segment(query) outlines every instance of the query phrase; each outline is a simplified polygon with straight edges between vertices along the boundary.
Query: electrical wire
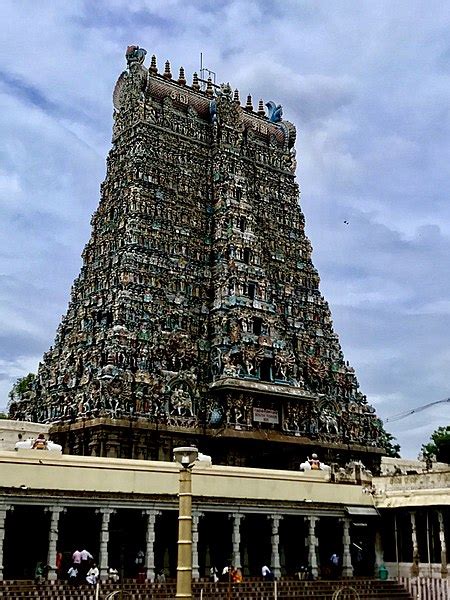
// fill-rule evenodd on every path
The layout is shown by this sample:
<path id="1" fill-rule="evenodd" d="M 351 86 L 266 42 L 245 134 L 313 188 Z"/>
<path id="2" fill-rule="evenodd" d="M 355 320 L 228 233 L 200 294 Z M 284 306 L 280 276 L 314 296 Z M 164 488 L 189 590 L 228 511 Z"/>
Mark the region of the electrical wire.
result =
<path id="1" fill-rule="evenodd" d="M 429 407 L 443 403 L 447 403 L 450 402 L 450 397 L 442 400 L 436 401 L 420 406 L 408 411 L 394 415 L 385 419 L 385 423 L 398 421 L 407 417 L 413 414 L 421 412 L 429 408 Z"/>

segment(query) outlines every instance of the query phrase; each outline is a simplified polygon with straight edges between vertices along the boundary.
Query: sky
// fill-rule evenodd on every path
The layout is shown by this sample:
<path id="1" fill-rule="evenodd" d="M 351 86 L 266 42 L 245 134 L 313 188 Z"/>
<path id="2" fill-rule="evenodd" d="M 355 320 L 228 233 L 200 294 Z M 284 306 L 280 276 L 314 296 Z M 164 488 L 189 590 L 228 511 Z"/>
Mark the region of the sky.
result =
<path id="1" fill-rule="evenodd" d="M 313 261 L 321 276 L 321 290 L 330 305 L 345 357 L 354 366 L 362 389 L 383 420 L 418 406 L 450 397 L 449 369 L 450 363 L 450 209 L 448 185 L 450 178 L 450 11 L 446 2 L 431 0 L 338 0 L 107 0 L 62 2 L 58 0 L 1 0 L 0 9 L 2 32 L 0 39 L 0 410 L 5 409 L 14 380 L 36 369 L 41 356 L 53 342 L 56 329 L 69 300 L 70 288 L 81 267 L 80 254 L 90 235 L 90 218 L 97 206 L 112 132 L 112 89 L 125 64 L 124 52 L 129 43 L 142 46 L 157 57 L 160 70 L 169 58 L 174 74 L 183 65 L 189 81 L 203 51 L 205 65 L 217 73 L 217 80 L 231 83 L 242 95 L 283 104 L 284 117 L 297 125 L 297 174 L 308 235 L 313 245 Z M 402 456 L 414 458 L 435 428 L 450 423 L 450 404 L 442 404 L 385 426 L 402 445 Z"/>

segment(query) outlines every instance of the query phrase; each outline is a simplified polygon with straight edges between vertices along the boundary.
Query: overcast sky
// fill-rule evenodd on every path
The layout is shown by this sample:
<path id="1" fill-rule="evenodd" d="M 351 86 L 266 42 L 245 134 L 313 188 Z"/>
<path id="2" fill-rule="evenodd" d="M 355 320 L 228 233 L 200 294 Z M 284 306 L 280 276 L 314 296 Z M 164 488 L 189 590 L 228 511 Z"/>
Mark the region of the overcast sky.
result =
<path id="1" fill-rule="evenodd" d="M 162 0 L 28 1 L 2 0 L 0 50 L 0 410 L 6 407 L 8 391 L 16 378 L 35 370 L 42 354 L 53 342 L 56 328 L 67 306 L 71 284 L 81 268 L 80 254 L 90 235 L 90 217 L 98 203 L 111 136 L 113 84 L 125 66 L 124 51 L 128 44 L 140 45 L 158 57 L 160 70 L 168 57 L 174 74 L 184 65 L 188 79 L 199 66 L 200 51 L 208 67 L 242 93 L 283 104 L 284 117 L 297 124 L 298 178 L 308 234 L 314 247 L 313 260 L 321 276 L 321 290 L 329 302 L 346 359 L 355 367 L 362 389 L 383 419 L 414 407 L 450 396 L 449 368 L 450 358 L 450 217 L 449 194 L 450 172 L 450 12 L 448 3 L 430 0 L 361 1 L 295 0 L 228 1 Z M 450 423 L 450 405 L 442 405 L 386 426 L 401 442 L 403 456 L 414 458 L 435 427 Z"/>

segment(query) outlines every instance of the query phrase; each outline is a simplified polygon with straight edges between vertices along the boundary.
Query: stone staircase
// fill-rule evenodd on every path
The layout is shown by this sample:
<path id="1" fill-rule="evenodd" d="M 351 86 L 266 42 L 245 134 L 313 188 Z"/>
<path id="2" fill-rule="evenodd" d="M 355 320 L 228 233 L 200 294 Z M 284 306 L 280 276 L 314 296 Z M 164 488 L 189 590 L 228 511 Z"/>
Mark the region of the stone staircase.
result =
<path id="1" fill-rule="evenodd" d="M 283 578 L 277 582 L 277 599 L 282 600 L 294 599 L 308 600 L 412 600 L 410 594 L 395 581 L 380 581 L 369 579 L 353 579 L 342 581 L 327 580 L 305 581 Z M 32 581 L 0 581 L 0 599 L 10 600 L 95 600 L 95 588 L 87 585 L 75 586 L 61 582 L 37 584 Z M 239 584 L 213 583 L 207 581 L 193 582 L 193 600 L 218 600 L 274 600 L 274 583 L 261 581 L 260 579 L 248 579 Z M 111 592 L 123 589 L 123 600 L 175 600 L 175 581 L 170 581 L 164 584 L 140 583 L 134 580 L 126 580 L 123 585 L 105 583 L 100 586 L 99 600 L 105 600 Z M 115 595 L 114 599 L 120 599 L 120 595 Z M 337 590 L 342 590 L 337 596 Z"/>

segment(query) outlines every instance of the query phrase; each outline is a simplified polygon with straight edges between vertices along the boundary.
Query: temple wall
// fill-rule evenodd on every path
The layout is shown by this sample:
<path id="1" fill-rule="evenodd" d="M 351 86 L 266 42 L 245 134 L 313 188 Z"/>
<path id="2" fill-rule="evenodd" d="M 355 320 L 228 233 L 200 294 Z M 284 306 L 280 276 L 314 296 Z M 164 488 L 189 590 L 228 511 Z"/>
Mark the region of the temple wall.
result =
<path id="1" fill-rule="evenodd" d="M 51 456 L 43 452 L 29 451 L 0 452 L 1 489 L 12 489 L 24 486 L 38 495 L 41 491 L 75 493 L 86 492 L 90 494 L 103 493 L 128 495 L 135 494 L 176 496 L 178 489 L 178 469 L 175 464 L 166 462 L 98 458 L 61 455 Z M 216 466 L 205 467 L 195 466 L 193 473 L 193 496 L 209 499 L 245 499 L 256 504 L 261 501 L 293 502 L 302 503 L 314 502 L 347 505 L 373 506 L 373 500 L 370 494 L 363 493 L 363 486 L 326 482 L 326 472 L 310 473 Z"/>
<path id="2" fill-rule="evenodd" d="M 373 485 L 376 491 L 376 498 L 377 506 L 382 508 L 420 507 L 422 506 L 443 505 L 450 505 L 450 495 L 448 491 L 450 488 L 450 466 L 447 464 L 447 470 L 406 475 L 378 477 L 373 477 Z"/>
<path id="3" fill-rule="evenodd" d="M 5 420 L 1 419 L 0 422 L 0 451 L 7 450 L 14 450 L 16 442 L 36 437 L 40 433 L 48 434 L 50 425 L 23 421 Z"/>

